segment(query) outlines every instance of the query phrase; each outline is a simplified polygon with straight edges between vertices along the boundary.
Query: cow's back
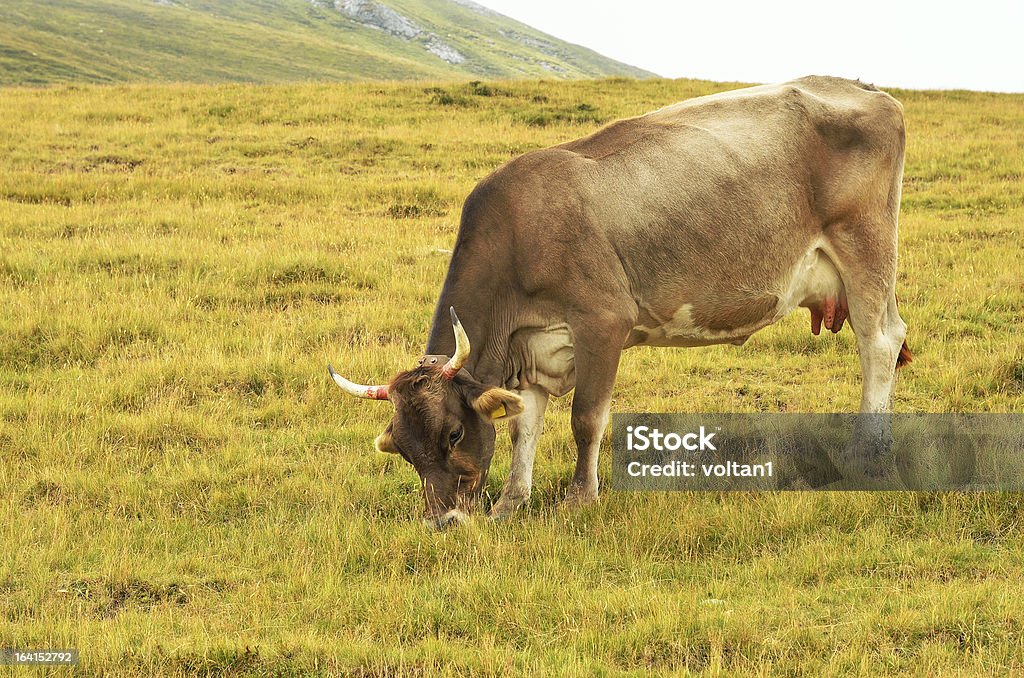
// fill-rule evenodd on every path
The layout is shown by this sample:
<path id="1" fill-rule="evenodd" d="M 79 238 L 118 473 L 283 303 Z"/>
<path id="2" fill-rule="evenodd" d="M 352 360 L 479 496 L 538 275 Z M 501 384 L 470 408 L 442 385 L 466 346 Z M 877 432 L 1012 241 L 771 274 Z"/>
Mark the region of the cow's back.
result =
<path id="1" fill-rule="evenodd" d="M 826 143 L 838 148 L 848 148 L 858 143 L 899 142 L 902 125 L 902 108 L 898 101 L 869 84 L 833 77 L 809 76 L 786 83 L 757 86 L 698 97 L 667 106 L 647 114 L 614 122 L 588 136 L 557 146 L 596 160 L 620 153 L 629 153 L 632 147 L 649 143 L 665 143 L 682 129 L 697 127 L 713 132 L 725 140 L 764 139 L 768 136 L 789 137 L 792 142 L 812 127 Z"/>
<path id="2" fill-rule="evenodd" d="M 794 265 L 831 224 L 859 210 L 865 200 L 887 199 L 896 208 L 903 147 L 902 109 L 896 100 L 866 84 L 833 78 L 810 77 L 779 85 L 760 86 L 688 100 L 636 118 L 617 121 L 584 138 L 521 156 L 495 171 L 476 188 L 465 205 L 455 257 L 500 262 L 501 274 L 491 267 L 491 276 L 503 280 L 503 289 L 520 289 L 534 304 L 584 290 L 589 296 L 609 296 L 621 288 L 641 306 L 641 317 L 672 318 L 683 304 L 691 308 L 695 325 L 713 328 L 758 324 L 772 314 Z"/>

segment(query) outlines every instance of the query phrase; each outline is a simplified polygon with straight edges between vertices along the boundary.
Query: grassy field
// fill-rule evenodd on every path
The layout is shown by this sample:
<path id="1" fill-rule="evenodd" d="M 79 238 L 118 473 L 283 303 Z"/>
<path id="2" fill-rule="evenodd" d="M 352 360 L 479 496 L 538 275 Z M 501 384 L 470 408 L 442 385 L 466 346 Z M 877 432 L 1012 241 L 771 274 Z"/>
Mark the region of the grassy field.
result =
<path id="1" fill-rule="evenodd" d="M 127 86 L 0 90 L 0 634 L 0 647 L 79 647 L 83 674 L 349 674 L 354 676 L 542 673 L 872 674 L 977 675 L 1024 672 L 1024 512 L 1020 496 L 890 493 L 604 495 L 600 503 L 573 512 L 557 507 L 574 462 L 566 398 L 553 402 L 538 454 L 532 503 L 520 519 L 436 534 L 423 531 L 417 475 L 399 457 L 372 452 L 372 440 L 391 417 L 389 404 L 348 400 L 326 377 L 327 359 L 354 380 L 386 380 L 421 354 L 463 200 L 476 181 L 516 154 L 579 136 L 609 120 L 730 86 L 705 81 L 251 86 Z M 896 408 L 901 411 L 1024 411 L 1024 236 L 1024 96 L 895 91 L 906 107 L 909 140 L 901 231 L 900 300 L 916 360 L 899 379 Z M 859 371 L 852 335 L 812 337 L 805 312 L 757 335 L 743 347 L 635 349 L 624 354 L 613 411 L 850 411 L 859 400 Z M 502 430 L 488 493 L 495 496 L 508 470 L 508 438 Z"/>

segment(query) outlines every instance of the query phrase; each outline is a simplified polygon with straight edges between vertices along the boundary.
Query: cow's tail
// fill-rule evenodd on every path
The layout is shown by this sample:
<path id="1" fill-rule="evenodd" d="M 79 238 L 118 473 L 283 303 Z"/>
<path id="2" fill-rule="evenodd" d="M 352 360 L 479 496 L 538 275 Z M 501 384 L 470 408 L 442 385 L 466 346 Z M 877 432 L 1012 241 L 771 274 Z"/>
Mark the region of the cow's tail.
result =
<path id="1" fill-rule="evenodd" d="M 906 340 L 904 340 L 896 361 L 896 369 L 900 369 L 913 361 L 913 356 L 907 344 Z M 899 304 L 898 297 L 896 295 L 896 303 Z"/>
<path id="2" fill-rule="evenodd" d="M 896 362 L 896 369 L 899 369 L 913 361 L 913 356 L 905 340 L 904 340 Z"/>

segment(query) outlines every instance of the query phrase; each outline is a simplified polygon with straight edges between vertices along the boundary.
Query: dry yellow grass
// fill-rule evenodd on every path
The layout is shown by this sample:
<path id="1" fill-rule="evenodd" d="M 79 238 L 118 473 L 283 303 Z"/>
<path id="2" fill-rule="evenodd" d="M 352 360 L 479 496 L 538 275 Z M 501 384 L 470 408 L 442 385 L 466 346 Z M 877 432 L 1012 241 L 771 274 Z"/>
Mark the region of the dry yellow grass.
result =
<path id="1" fill-rule="evenodd" d="M 704 82 L 607 80 L 598 82 L 372 85 L 74 87 L 0 90 L 0 532 L 0 646 L 78 646 L 86 673 L 348 673 L 356 675 L 559 673 L 1005 674 L 1024 670 L 1021 509 L 1018 495 L 862 494 L 605 495 L 599 504 L 572 513 L 556 508 L 574 460 L 565 399 L 553 403 L 538 454 L 534 498 L 521 519 L 436 535 L 421 530 L 417 477 L 399 458 L 373 453 L 370 443 L 391 415 L 387 404 L 348 401 L 326 379 L 327 358 L 354 379 L 385 380 L 421 354 L 463 199 L 479 178 L 518 153 L 580 136 L 605 121 L 730 86 Z M 1024 402 L 1023 342 L 1024 96 L 895 91 L 907 109 L 909 143 L 901 231 L 900 298 L 916 360 L 900 377 L 895 408 L 905 411 L 1020 411 Z M 740 347 L 626 352 L 615 396 L 614 411 L 850 411 L 859 399 L 859 371 L 851 335 L 812 337 L 805 316 L 793 316 Z M 489 488 L 495 494 L 507 472 L 508 444 L 502 434 Z"/>

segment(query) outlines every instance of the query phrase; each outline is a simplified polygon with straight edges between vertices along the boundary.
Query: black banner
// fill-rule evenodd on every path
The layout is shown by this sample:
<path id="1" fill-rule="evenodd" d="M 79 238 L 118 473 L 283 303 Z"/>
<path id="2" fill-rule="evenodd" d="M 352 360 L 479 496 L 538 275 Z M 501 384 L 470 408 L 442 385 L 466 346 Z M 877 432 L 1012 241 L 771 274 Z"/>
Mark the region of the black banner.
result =
<path id="1" fill-rule="evenodd" d="M 613 489 L 626 491 L 877 490 L 1024 491 L 1024 414 L 743 414 L 614 414 L 612 423 Z"/>

